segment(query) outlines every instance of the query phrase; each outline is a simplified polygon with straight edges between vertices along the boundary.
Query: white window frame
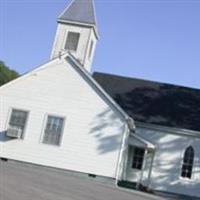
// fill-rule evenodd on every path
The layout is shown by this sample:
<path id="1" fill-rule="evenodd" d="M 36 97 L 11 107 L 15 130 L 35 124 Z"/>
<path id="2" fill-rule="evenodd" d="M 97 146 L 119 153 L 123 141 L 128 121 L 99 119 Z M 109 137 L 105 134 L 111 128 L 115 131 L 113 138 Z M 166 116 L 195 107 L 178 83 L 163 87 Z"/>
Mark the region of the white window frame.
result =
<path id="1" fill-rule="evenodd" d="M 133 151 L 132 160 L 131 164 L 131 168 L 134 170 L 138 170 L 141 171 L 143 169 L 145 156 L 145 148 L 141 147 L 134 146 Z M 136 147 L 138 149 L 142 149 L 144 152 L 142 159 L 142 162 L 139 164 L 141 164 L 141 168 L 139 169 L 135 167 L 134 169 L 133 164 L 133 163 L 135 155 L 135 151 Z M 136 155 L 137 157 L 139 156 L 137 155 Z"/>
<path id="2" fill-rule="evenodd" d="M 77 52 L 79 46 L 81 35 L 81 33 L 77 31 L 69 30 L 71 31 L 67 31 L 65 35 L 65 41 L 64 39 L 63 49 L 66 51 Z M 67 49 L 65 48 L 66 46 L 67 40 L 70 33 L 80 34 L 79 35 L 78 41 L 77 45 L 76 50 Z"/>
<path id="3" fill-rule="evenodd" d="M 25 139 L 26 131 L 28 124 L 29 119 L 30 111 L 25 109 L 13 107 L 9 108 L 7 117 L 5 130 L 9 130 L 8 129 L 10 126 L 10 121 L 12 114 L 13 110 L 17 110 L 19 111 L 26 112 L 27 114 L 27 116 L 25 124 L 23 130 L 22 136 L 19 138 L 17 139 L 23 140 Z"/>
<path id="4" fill-rule="evenodd" d="M 194 175 L 193 171 L 194 173 L 195 165 L 195 150 L 193 146 L 192 145 L 188 145 L 183 151 L 181 158 L 180 174 L 180 179 L 191 181 L 193 180 Z M 182 170 L 184 163 L 184 158 L 186 151 L 189 147 L 193 147 L 192 148 L 194 152 L 193 151 L 194 154 L 192 166 L 191 177 L 189 178 L 190 177 L 186 177 L 182 176 Z"/>
<path id="5" fill-rule="evenodd" d="M 128 163 L 129 169 L 132 171 L 142 171 L 144 167 L 145 161 L 145 152 L 146 152 L 145 148 L 141 147 L 135 146 L 130 145 L 129 148 L 129 152 L 128 156 L 129 154 Z M 132 167 L 133 165 L 133 161 L 135 153 L 135 148 L 143 149 L 144 150 L 144 154 L 142 164 L 141 169 L 134 168 Z"/>
<path id="6" fill-rule="evenodd" d="M 45 145 L 52 147 L 60 147 L 62 144 L 63 137 L 64 133 L 66 118 L 65 116 L 54 114 L 50 113 L 46 113 L 44 117 L 42 128 L 42 132 L 40 138 L 40 144 Z M 48 116 L 56 117 L 64 119 L 63 120 L 63 124 L 60 136 L 59 144 L 58 145 L 56 144 L 51 144 L 45 143 L 44 144 L 43 139 L 45 135 L 45 131 L 47 124 L 48 120 Z"/>

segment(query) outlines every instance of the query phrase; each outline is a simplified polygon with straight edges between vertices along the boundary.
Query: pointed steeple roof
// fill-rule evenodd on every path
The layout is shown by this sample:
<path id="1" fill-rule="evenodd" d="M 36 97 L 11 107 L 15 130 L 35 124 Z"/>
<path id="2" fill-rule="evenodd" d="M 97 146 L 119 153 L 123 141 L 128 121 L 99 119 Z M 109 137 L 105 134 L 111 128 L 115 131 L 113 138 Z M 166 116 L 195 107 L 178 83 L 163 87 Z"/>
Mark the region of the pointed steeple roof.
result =
<path id="1" fill-rule="evenodd" d="M 58 21 L 63 21 L 85 24 L 89 25 L 96 26 L 96 18 L 95 13 L 94 4 L 93 0 L 73 0 L 69 6 L 65 9 L 63 13 L 59 16 Z"/>

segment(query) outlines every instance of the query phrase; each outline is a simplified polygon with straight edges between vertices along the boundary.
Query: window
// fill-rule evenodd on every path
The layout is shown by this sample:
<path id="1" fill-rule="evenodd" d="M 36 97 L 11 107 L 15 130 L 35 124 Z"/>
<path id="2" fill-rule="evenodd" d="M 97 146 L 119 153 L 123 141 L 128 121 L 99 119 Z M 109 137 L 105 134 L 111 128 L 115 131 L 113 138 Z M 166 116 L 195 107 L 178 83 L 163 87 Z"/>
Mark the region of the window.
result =
<path id="1" fill-rule="evenodd" d="M 65 50 L 69 50 L 76 51 L 77 49 L 80 36 L 80 33 L 70 32 L 68 32 L 68 34 L 65 45 Z"/>
<path id="2" fill-rule="evenodd" d="M 62 134 L 63 127 L 64 121 L 64 119 L 60 117 L 50 116 L 48 116 L 47 119 L 45 130 L 44 129 L 43 143 L 48 144 L 55 145 L 59 145 L 60 143 L 61 138 Z"/>
<path id="3" fill-rule="evenodd" d="M 184 154 L 182 168 L 181 175 L 182 177 L 191 179 L 192 175 L 192 171 L 194 159 L 194 150 L 192 146 L 191 146 L 187 148 Z"/>
<path id="4" fill-rule="evenodd" d="M 94 43 L 95 42 L 91 41 L 90 46 L 88 57 L 90 60 L 92 53 L 92 51 Z"/>
<path id="5" fill-rule="evenodd" d="M 7 136 L 21 138 L 23 138 L 24 134 L 24 131 L 28 115 L 28 112 L 20 110 L 14 109 L 13 108 L 9 122 L 9 124 L 7 132 Z"/>
<path id="6" fill-rule="evenodd" d="M 145 150 L 142 148 L 135 147 L 133 151 L 133 157 L 132 164 L 132 168 L 135 169 L 141 170 L 143 166 L 143 160 L 144 158 Z"/>

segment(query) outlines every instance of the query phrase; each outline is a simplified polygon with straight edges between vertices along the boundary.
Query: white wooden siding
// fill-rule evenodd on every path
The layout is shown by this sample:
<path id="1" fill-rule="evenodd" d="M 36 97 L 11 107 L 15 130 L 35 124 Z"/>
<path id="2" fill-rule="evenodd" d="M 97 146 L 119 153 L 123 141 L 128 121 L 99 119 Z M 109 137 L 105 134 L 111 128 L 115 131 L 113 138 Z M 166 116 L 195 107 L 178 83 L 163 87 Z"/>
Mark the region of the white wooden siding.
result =
<path id="1" fill-rule="evenodd" d="M 153 165 L 153 169 L 150 182 L 150 187 L 154 189 L 159 190 L 177 193 L 196 196 L 200 197 L 200 138 L 191 137 L 178 135 L 167 133 L 163 131 L 153 130 L 149 130 L 151 129 L 136 127 L 136 133 L 147 140 L 152 143 L 156 146 L 156 151 Z M 182 159 L 186 148 L 191 145 L 192 145 L 195 151 L 195 158 L 194 162 L 193 175 L 192 179 L 181 178 Z"/>
<path id="2" fill-rule="evenodd" d="M 122 118 L 114 108 L 99 94 L 92 87 L 80 74 L 63 59 L 57 60 L 43 67 L 44 69 L 37 70 L 18 80 L 13 83 L 9 84 L 5 87 L 0 88 L 0 156 L 12 159 L 60 168 L 95 174 L 110 177 L 115 177 L 115 175 L 120 148 L 124 125 Z M 47 114 L 51 114 L 65 117 L 65 125 L 61 145 L 57 146 L 46 145 L 41 143 L 41 139 L 45 123 L 45 118 Z M 7 140 L 3 133 L 6 129 L 7 124 L 11 108 L 24 109 L 30 111 L 24 136 L 24 140 Z"/>
<path id="3" fill-rule="evenodd" d="M 68 32 L 75 32 L 80 33 L 80 36 L 78 45 L 77 50 L 76 52 L 71 51 L 76 58 L 83 64 L 85 68 L 89 71 L 91 70 L 91 65 L 92 63 L 95 50 L 97 39 L 95 35 L 94 31 L 92 27 L 87 27 L 74 25 L 61 23 L 58 23 L 57 32 L 55 38 L 54 45 L 53 45 L 51 57 L 52 59 L 57 57 L 58 56 L 60 51 L 64 50 Z M 90 59 L 88 59 L 89 47 L 91 40 L 94 42 L 92 54 Z"/>

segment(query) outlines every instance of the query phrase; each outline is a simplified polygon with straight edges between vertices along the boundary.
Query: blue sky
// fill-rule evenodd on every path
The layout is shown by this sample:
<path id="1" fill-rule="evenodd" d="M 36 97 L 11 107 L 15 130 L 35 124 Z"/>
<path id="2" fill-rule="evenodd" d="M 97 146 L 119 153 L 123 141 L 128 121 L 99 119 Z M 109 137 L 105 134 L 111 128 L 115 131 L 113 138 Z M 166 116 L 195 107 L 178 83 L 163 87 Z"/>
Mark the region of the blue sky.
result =
<path id="1" fill-rule="evenodd" d="M 191 87 L 200 88 L 200 0 L 95 0 L 100 36 L 100 40 L 97 47 L 93 65 L 93 71 L 98 71 L 151 80 L 177 84 Z M 47 61 L 50 55 L 56 29 L 56 19 L 70 1 L 68 0 L 0 0 L 0 60 L 3 60 L 7 65 L 21 73 L 23 73 Z"/>

